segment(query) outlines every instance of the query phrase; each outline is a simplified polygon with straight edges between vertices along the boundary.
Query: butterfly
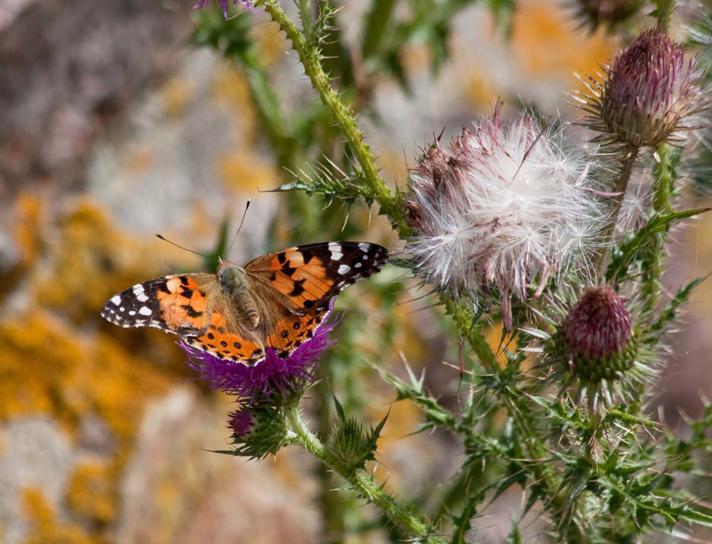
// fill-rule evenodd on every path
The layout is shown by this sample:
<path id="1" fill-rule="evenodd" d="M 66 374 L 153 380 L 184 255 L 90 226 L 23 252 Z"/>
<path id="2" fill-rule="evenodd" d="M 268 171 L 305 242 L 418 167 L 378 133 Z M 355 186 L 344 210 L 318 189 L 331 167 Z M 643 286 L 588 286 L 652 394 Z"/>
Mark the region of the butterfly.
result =
<path id="1" fill-rule="evenodd" d="M 364 242 L 326 242 L 296 246 L 260 256 L 241 267 L 222 259 L 216 274 L 198 273 L 169 275 L 137 284 L 111 297 L 104 306 L 100 315 L 111 323 L 124 327 L 153 327 L 179 335 L 184 343 L 218 358 L 253 367 L 264 359 L 268 349 L 273 349 L 279 357 L 285 358 L 304 342 L 311 338 L 329 311 L 331 300 L 345 287 L 380 270 L 388 258 L 388 251 L 380 245 Z"/>

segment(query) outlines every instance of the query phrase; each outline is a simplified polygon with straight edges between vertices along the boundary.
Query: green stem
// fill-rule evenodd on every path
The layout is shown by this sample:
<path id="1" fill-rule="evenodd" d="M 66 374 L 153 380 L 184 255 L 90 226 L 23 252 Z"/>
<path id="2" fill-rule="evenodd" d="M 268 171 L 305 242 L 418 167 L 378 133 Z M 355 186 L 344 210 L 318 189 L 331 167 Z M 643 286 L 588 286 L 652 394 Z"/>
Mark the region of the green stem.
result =
<path id="1" fill-rule="evenodd" d="M 528 460 L 527 465 L 533 474 L 538 487 L 543 495 L 548 508 L 554 512 L 561 512 L 566 506 L 566 498 L 560 494 L 561 483 L 555 472 L 543 461 L 549 456 L 545 446 L 536 435 L 537 426 L 534 417 L 536 412 L 526 402 L 527 397 L 518 388 L 502 387 L 493 392 L 505 408 L 521 441 L 523 451 Z M 447 313 L 452 317 L 461 335 L 468 343 L 485 370 L 494 375 L 502 375 L 503 371 L 485 338 L 473 324 L 474 312 L 463 304 L 447 297 L 443 297 Z M 577 531 L 574 526 L 571 531 Z"/>
<path id="2" fill-rule="evenodd" d="M 297 52 L 306 74 L 319 94 L 322 102 L 329 111 L 333 119 L 340 128 L 355 158 L 360 166 L 364 182 L 373 198 L 380 205 L 381 213 L 389 217 L 394 227 L 403 234 L 408 232 L 404 210 L 397 197 L 392 194 L 380 174 L 367 144 L 351 110 L 346 106 L 332 86 L 330 79 L 323 69 L 318 47 L 306 39 L 276 0 L 265 0 L 259 3 L 285 33 L 292 44 L 293 49 Z"/>
<path id="3" fill-rule="evenodd" d="M 603 231 L 602 236 L 602 244 L 603 248 L 599 257 L 598 264 L 598 268 L 601 278 L 605 278 L 605 274 L 608 263 L 608 247 L 613 239 L 620 212 L 634 165 L 639 153 L 639 147 L 633 147 L 628 149 L 622 165 L 621 172 L 616 181 L 614 189 L 615 194 L 612 206 L 610 219 Z"/>
<path id="4" fill-rule="evenodd" d="M 344 478 L 362 498 L 376 505 L 391 522 L 404 528 L 413 537 L 425 544 L 443 544 L 444 540 L 435 534 L 431 524 L 400 504 L 379 485 L 369 473 L 362 469 L 353 470 L 334 461 L 321 441 L 311 431 L 301 417 L 298 407 L 294 407 L 287 414 L 287 420 L 291 429 L 296 435 L 296 440 L 308 451 L 326 465 Z"/>
<path id="5" fill-rule="evenodd" d="M 661 290 L 661 280 L 665 258 L 665 244 L 667 237 L 667 230 L 655 235 L 643 256 L 641 268 L 641 292 L 644 310 L 652 310 L 659 301 Z M 661 144 L 657 151 L 657 163 L 654 169 L 654 177 L 652 209 L 654 214 L 660 215 L 672 213 L 672 199 L 674 191 L 674 183 L 677 175 L 675 168 L 677 159 L 666 144 Z"/>

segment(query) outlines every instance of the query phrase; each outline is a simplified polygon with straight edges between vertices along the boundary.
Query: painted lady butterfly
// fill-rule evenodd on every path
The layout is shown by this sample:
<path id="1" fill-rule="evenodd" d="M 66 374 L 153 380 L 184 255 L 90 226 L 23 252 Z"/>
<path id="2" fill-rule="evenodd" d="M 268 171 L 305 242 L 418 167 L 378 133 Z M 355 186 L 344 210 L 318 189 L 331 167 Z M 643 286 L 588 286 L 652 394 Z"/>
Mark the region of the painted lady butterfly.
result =
<path id="1" fill-rule="evenodd" d="M 110 322 L 123 327 L 153 327 L 179 335 L 186 344 L 219 358 L 252 366 L 264 359 L 266 350 L 271 348 L 281 357 L 286 357 L 302 343 L 310 338 L 328 312 L 331 299 L 347 286 L 380 270 L 388 258 L 387 250 L 380 245 L 363 242 L 330 242 L 297 246 L 261 256 L 240 267 L 222 260 L 216 274 L 198 273 L 167 276 L 137 284 L 114 296 L 105 305 L 100 315 Z"/>

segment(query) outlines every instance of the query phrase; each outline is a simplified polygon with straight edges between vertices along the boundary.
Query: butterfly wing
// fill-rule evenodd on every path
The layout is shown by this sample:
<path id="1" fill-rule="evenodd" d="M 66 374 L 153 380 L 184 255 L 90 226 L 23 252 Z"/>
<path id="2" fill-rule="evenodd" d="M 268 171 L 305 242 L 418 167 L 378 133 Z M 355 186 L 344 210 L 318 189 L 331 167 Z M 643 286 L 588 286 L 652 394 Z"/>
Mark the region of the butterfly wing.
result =
<path id="1" fill-rule="evenodd" d="M 379 270 L 387 259 L 387 250 L 379 245 L 362 242 L 330 242 L 293 247 L 257 258 L 246 265 L 245 269 L 250 279 L 250 293 L 259 308 L 260 324 L 258 330 L 252 330 L 236 312 L 233 302 L 223 294 L 217 276 L 210 274 L 193 274 L 171 275 L 138 284 L 112 297 L 103 307 L 102 316 L 110 322 L 123 327 L 154 327 L 179 335 L 186 344 L 219 358 L 252 366 L 264 359 L 266 348 L 273 348 L 279 356 L 284 358 L 311 337 L 328 313 L 330 300 L 345 287 Z"/>
<path id="2" fill-rule="evenodd" d="M 228 307 L 229 301 L 222 294 L 215 275 L 199 273 L 166 276 L 135 285 L 111 298 L 104 306 L 101 315 L 111 323 L 124 327 L 153 327 L 179 335 L 186 344 L 220 358 L 252 365 L 263 357 L 264 350 L 262 342 L 234 317 L 234 310 Z"/>
<path id="3" fill-rule="evenodd" d="M 280 357 L 286 357 L 304 342 L 310 338 L 328 313 L 330 302 L 342 289 L 361 278 L 370 276 L 384 265 L 388 257 L 387 250 L 380 245 L 363 242 L 329 242 L 325 243 L 303 245 L 264 255 L 248 263 L 245 267 L 252 284 L 252 293 L 256 300 L 263 302 L 263 316 L 262 321 L 266 347 L 274 349 Z"/>
<path id="4" fill-rule="evenodd" d="M 101 314 L 108 321 L 122 327 L 155 327 L 178 335 L 196 334 L 205 329 L 209 322 L 209 303 L 211 292 L 217 285 L 215 275 L 199 273 L 191 274 L 171 275 L 137 284 L 115 295 L 104 305 Z"/>
<path id="5" fill-rule="evenodd" d="M 245 268 L 250 277 L 281 295 L 285 305 L 290 306 L 298 312 L 327 307 L 332 298 L 347 286 L 380 270 L 388 258 L 388 251 L 380 245 L 363 242 L 329 242 L 303 245 L 264 255 L 248 263 Z"/>

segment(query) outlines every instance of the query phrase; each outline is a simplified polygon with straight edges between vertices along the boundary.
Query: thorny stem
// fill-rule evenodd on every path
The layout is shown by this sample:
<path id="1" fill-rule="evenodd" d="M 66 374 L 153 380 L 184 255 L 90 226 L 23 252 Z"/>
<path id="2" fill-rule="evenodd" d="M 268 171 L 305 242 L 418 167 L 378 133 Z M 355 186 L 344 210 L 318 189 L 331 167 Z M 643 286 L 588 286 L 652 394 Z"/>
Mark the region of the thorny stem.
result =
<path id="1" fill-rule="evenodd" d="M 526 396 L 519 390 L 509 390 L 503 388 L 495 393 L 506 409 L 516 431 L 522 439 L 522 446 L 529 461 L 530 468 L 548 500 L 547 504 L 554 511 L 561 510 L 565 507 L 566 499 L 559 492 L 561 484 L 553 470 L 545 464 L 545 460 L 548 456 L 545 448 L 535 434 L 536 426 L 532 418 L 532 413 L 529 407 L 525 405 Z M 453 319 L 460 333 L 465 339 L 485 370 L 494 375 L 501 375 L 502 371 L 489 345 L 477 328 L 472 326 L 474 317 L 473 312 L 462 303 L 445 296 L 444 300 L 446 311 Z M 568 534 L 567 538 L 575 538 L 579 535 Z M 575 523 L 569 530 L 576 531 Z"/>
<path id="2" fill-rule="evenodd" d="M 600 277 L 605 277 L 605 273 L 608 262 L 608 247 L 614 236 L 621 209 L 633 168 L 639 152 L 639 147 L 633 147 L 628 149 L 623 161 L 621 172 L 616 181 L 614 189 L 615 195 L 613 198 L 611 213 L 609 221 L 602 233 L 602 248 L 598 262 L 598 268 Z"/>
<path id="3" fill-rule="evenodd" d="M 355 470 L 342 466 L 332 459 L 322 442 L 311 431 L 301 417 L 298 407 L 294 407 L 287 414 L 287 420 L 290 427 L 296 436 L 296 440 L 308 451 L 323 463 L 343 477 L 355 490 L 361 497 L 376 505 L 391 522 L 404 528 L 419 542 L 426 544 L 443 544 L 444 540 L 435 534 L 434 530 L 429 522 L 402 506 L 377 483 L 372 476 L 364 470 L 359 469 Z"/>
<path id="4" fill-rule="evenodd" d="M 644 308 L 651 311 L 658 302 L 661 290 L 660 283 L 665 255 L 664 249 L 665 233 L 657 233 L 649 250 L 644 256 L 643 263 L 641 267 L 642 276 L 641 291 Z M 674 160 L 671 156 L 671 151 L 666 144 L 661 144 L 657 150 L 657 163 L 654 169 L 654 189 L 652 205 L 653 214 L 662 214 L 672 212 L 671 200 L 673 195 L 675 176 Z"/>
<path id="5" fill-rule="evenodd" d="M 402 233 L 408 232 L 404 211 L 397 198 L 389 190 L 379 172 L 369 148 L 351 110 L 347 107 L 333 87 L 329 77 L 325 72 L 321 63 L 320 51 L 316 44 L 306 39 L 276 0 L 265 0 L 255 4 L 263 6 L 265 10 L 287 36 L 298 55 L 306 73 L 312 84 L 319 94 L 322 102 L 340 128 L 355 158 L 360 166 L 363 179 L 374 199 L 381 206 L 381 213 L 389 217 L 394 227 Z"/>

